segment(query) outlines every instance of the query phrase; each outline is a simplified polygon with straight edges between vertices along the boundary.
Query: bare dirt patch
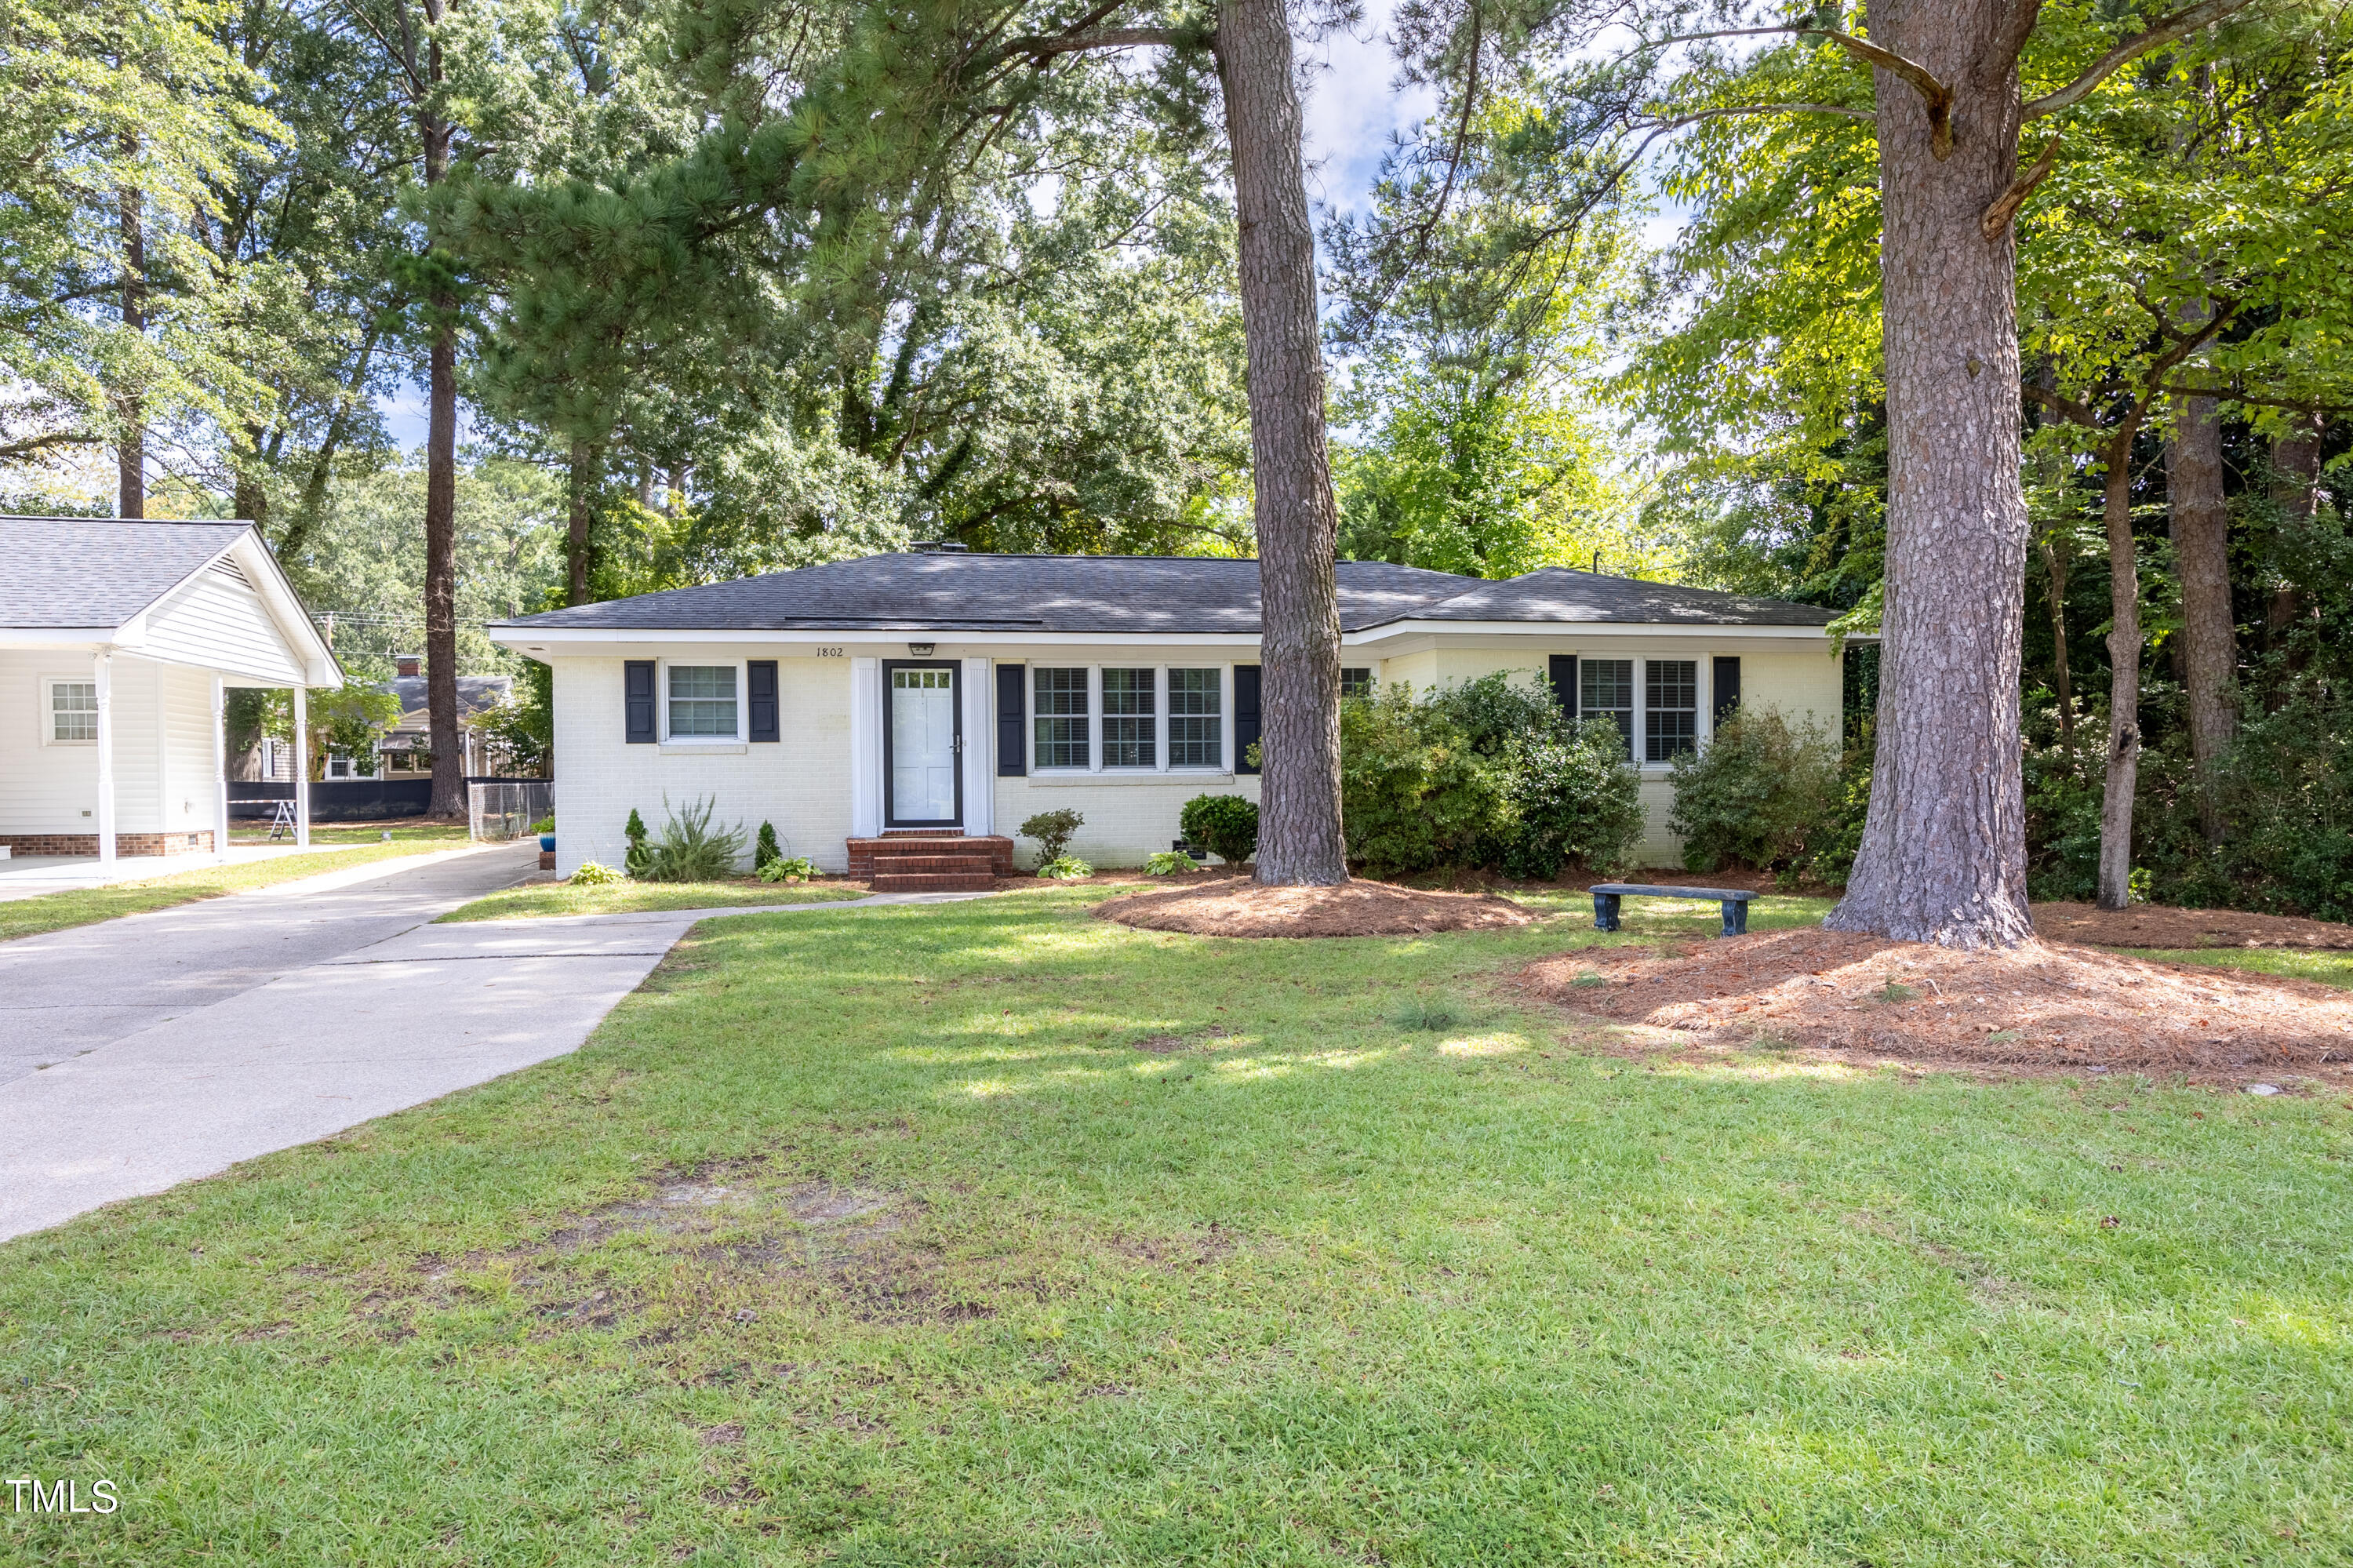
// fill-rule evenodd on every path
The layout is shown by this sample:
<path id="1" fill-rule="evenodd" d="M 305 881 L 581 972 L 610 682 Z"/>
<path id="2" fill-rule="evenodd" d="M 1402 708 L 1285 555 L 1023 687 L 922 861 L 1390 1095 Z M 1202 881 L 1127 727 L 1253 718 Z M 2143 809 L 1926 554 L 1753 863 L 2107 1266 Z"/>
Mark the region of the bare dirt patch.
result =
<path id="1" fill-rule="evenodd" d="M 2121 911 L 2106 911 L 2084 903 L 2047 903 L 2031 906 L 2035 931 L 2046 939 L 2107 947 L 2177 949 L 2221 948 L 2353 949 L 2353 925 L 2245 912 L 2138 906 Z"/>
<path id="2" fill-rule="evenodd" d="M 2316 983 L 2214 969 L 2157 963 L 2084 947 L 2041 942 L 2002 953 L 1968 952 L 1810 928 L 1715 939 L 1700 947 L 1586 948 L 1542 961 L 1521 972 L 1520 984 L 1580 1013 L 1691 1033 L 1706 1044 L 1815 1049 L 1845 1056 L 2023 1071 L 2094 1067 L 2231 1077 L 2284 1067 L 2336 1075 L 2353 1056 L 2353 994 Z"/>
<path id="3" fill-rule="evenodd" d="M 1173 888 L 1113 898 L 1095 907 L 1096 916 L 1142 928 L 1219 937 L 1299 938 L 1396 936 L 1515 927 L 1538 917 L 1525 907 L 1496 895 L 1415 889 L 1362 880 L 1329 887 L 1267 887 L 1235 877 L 1203 886 Z"/>

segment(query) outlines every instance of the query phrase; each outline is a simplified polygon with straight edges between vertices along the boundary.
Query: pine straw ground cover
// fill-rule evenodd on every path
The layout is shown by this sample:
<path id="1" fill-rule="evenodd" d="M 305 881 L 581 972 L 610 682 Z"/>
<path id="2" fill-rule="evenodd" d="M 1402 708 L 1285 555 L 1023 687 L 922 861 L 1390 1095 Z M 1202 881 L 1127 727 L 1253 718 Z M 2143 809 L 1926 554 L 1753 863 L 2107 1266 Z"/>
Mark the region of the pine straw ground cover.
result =
<path id="1" fill-rule="evenodd" d="M 2353 993 L 2311 981 L 2163 963 L 2097 948 L 2038 941 L 2007 952 L 1969 952 L 1816 929 L 1766 932 L 1639 953 L 1621 948 L 1572 951 L 1530 967 L 1525 980 L 1532 989 L 1582 1012 L 1722 1040 L 1928 1064 L 2042 1070 L 2087 1068 L 2232 1076 L 2292 1070 L 2338 1075 L 2353 1057 Z"/>
<path id="2" fill-rule="evenodd" d="M 1090 916 L 1095 890 L 1041 890 L 1032 897 L 733 918 L 702 926 L 576 1054 L 0 1248 L 0 1475 L 116 1481 L 125 1503 L 108 1518 L 0 1513 L 0 1562 L 35 1563 L 1276 1565 L 2330 1563 L 2353 1558 L 2352 1115 L 2335 1096 L 2216 1094 L 2120 1074 L 2000 1079 L 1861 1068 L 1761 1051 L 1626 1059 L 1623 1026 L 1574 1017 L 1499 983 L 1571 942 L 1588 916 L 1423 938 L 1251 943 L 1144 932 Z M 1764 900 L 1757 921 L 1820 916 Z"/>
<path id="3" fill-rule="evenodd" d="M 1535 918 L 1527 908 L 1494 895 L 1424 890 L 1362 879 L 1334 886 L 1261 886 L 1238 875 L 1202 885 L 1127 895 L 1096 906 L 1098 916 L 1141 928 L 1228 938 L 1337 938 L 1415 935 L 1522 926 Z"/>

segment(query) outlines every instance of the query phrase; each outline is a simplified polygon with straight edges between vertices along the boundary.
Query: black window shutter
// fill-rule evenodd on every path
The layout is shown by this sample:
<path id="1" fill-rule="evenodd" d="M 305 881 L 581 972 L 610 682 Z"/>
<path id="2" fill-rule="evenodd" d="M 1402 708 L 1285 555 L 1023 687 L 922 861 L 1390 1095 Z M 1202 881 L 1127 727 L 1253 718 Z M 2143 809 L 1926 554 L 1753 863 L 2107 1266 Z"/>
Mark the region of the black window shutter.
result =
<path id="1" fill-rule="evenodd" d="M 1239 774 L 1258 774 L 1261 768 L 1247 760 L 1248 748 L 1261 738 L 1261 667 L 1258 665 L 1237 665 L 1234 669 L 1234 771 Z"/>
<path id="2" fill-rule="evenodd" d="M 1020 663 L 997 663 L 997 773 L 1007 778 L 1026 775 L 1025 713 L 1026 667 Z"/>
<path id="3" fill-rule="evenodd" d="M 1549 675 L 1561 711 L 1565 718 L 1573 723 L 1577 718 L 1577 656 L 1555 654 L 1549 659 Z"/>
<path id="4" fill-rule="evenodd" d="M 1713 659 L 1713 705 L 1714 723 L 1719 726 L 1738 708 L 1741 699 L 1741 660 L 1736 656 L 1719 656 Z"/>
<path id="5" fill-rule="evenodd" d="M 651 744 L 657 741 L 656 707 L 656 664 L 654 661 L 624 661 L 625 685 L 626 741 L 630 744 Z"/>
<path id="6" fill-rule="evenodd" d="M 773 660 L 747 662 L 748 737 L 751 742 L 780 742 L 780 719 L 778 695 L 778 662 Z"/>

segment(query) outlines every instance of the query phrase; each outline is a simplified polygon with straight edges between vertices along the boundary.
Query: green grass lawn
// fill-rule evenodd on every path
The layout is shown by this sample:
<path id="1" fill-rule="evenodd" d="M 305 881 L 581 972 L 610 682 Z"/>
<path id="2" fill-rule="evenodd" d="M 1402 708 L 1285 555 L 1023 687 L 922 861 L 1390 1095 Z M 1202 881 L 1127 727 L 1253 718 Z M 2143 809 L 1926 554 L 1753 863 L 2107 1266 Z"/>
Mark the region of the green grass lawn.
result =
<path id="1" fill-rule="evenodd" d="M 576 886 L 567 883 L 537 883 L 500 891 L 463 906 L 439 918 L 447 922 L 722 907 L 776 904 L 813 904 L 869 897 L 867 887 L 837 884 L 765 884 L 748 877 L 707 883 L 667 884 L 629 882 Z"/>
<path id="2" fill-rule="evenodd" d="M 153 878 L 0 902 L 0 941 L 173 906 L 390 859 L 457 847 L 439 839 L 418 838 L 385 843 L 367 842 L 334 852 L 290 852 L 279 858 L 224 866 L 206 866 Z"/>
<path id="3" fill-rule="evenodd" d="M 2306 980 L 2337 987 L 2353 988 L 2353 951 L 2338 950 L 2240 948 L 2201 948 L 2198 949 L 2130 949 L 2134 956 L 2161 962 L 2205 965 Z"/>
<path id="4" fill-rule="evenodd" d="M 1343 942 L 1219 941 L 1126 930 L 1085 915 L 1099 888 L 955 905 L 740 917 L 702 927 L 576 1055 L 0 1249 L 0 1442 L 11 1474 L 114 1478 L 128 1501 L 110 1520 L 5 1517 L 0 1549 L 18 1563 L 1134 1564 L 2342 1563 L 2353 1551 L 2352 1113 L 2329 1096 L 2254 1099 L 2116 1077 L 2003 1083 L 1750 1060 L 1695 1068 L 1583 1052 L 1583 1026 L 1517 1005 L 1497 980 L 1526 959 L 1599 939 L 1576 916 L 1511 931 Z"/>
<path id="5" fill-rule="evenodd" d="M 379 842 L 387 831 L 395 842 L 418 842 L 451 847 L 470 842 L 469 829 L 464 822 L 417 821 L 388 827 L 313 824 L 311 836 L 314 844 L 350 844 Z M 232 845 L 254 845 L 270 842 L 267 824 L 248 824 L 231 830 Z"/>

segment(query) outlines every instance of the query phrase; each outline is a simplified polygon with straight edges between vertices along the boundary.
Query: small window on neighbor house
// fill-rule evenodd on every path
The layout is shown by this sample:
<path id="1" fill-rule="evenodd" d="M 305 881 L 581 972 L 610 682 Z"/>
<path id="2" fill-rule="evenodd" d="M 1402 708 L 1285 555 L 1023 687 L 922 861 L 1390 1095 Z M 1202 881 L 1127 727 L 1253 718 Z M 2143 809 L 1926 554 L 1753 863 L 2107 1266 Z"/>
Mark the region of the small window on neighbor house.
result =
<path id="1" fill-rule="evenodd" d="M 95 742 L 98 735 L 96 683 L 59 681 L 49 683 L 51 741 L 62 743 Z"/>
<path id="2" fill-rule="evenodd" d="M 1579 664 L 1579 714 L 1586 717 L 1608 716 L 1616 723 L 1624 740 L 1626 757 L 1632 758 L 1633 675 L 1631 660 L 1583 659 Z"/>
<path id="3" fill-rule="evenodd" d="M 1087 768 L 1091 762 L 1088 729 L 1088 672 L 1083 668 L 1061 669 L 1039 668 L 1034 671 L 1035 766 L 1040 768 Z"/>
<path id="4" fill-rule="evenodd" d="M 1157 766 L 1156 721 L 1156 672 L 1152 669 L 1107 669 L 1103 670 L 1104 767 L 1150 768 Z"/>
<path id="5" fill-rule="evenodd" d="M 1695 661 L 1647 661 L 1646 665 L 1645 710 L 1645 761 L 1662 763 L 1696 747 L 1697 683 Z"/>
<path id="6" fill-rule="evenodd" d="M 1366 698 L 1372 695 L 1374 683 L 1373 671 L 1369 668 L 1343 667 L 1340 673 L 1340 693 L 1342 699 Z"/>
<path id="7" fill-rule="evenodd" d="M 738 736 L 735 668 L 732 666 L 695 666 L 673 665 L 669 667 L 670 735 L 674 737 L 734 737 Z"/>
<path id="8" fill-rule="evenodd" d="M 1222 671 L 1216 669 L 1170 670 L 1169 674 L 1169 765 L 1173 768 L 1222 768 L 1221 698 Z"/>

